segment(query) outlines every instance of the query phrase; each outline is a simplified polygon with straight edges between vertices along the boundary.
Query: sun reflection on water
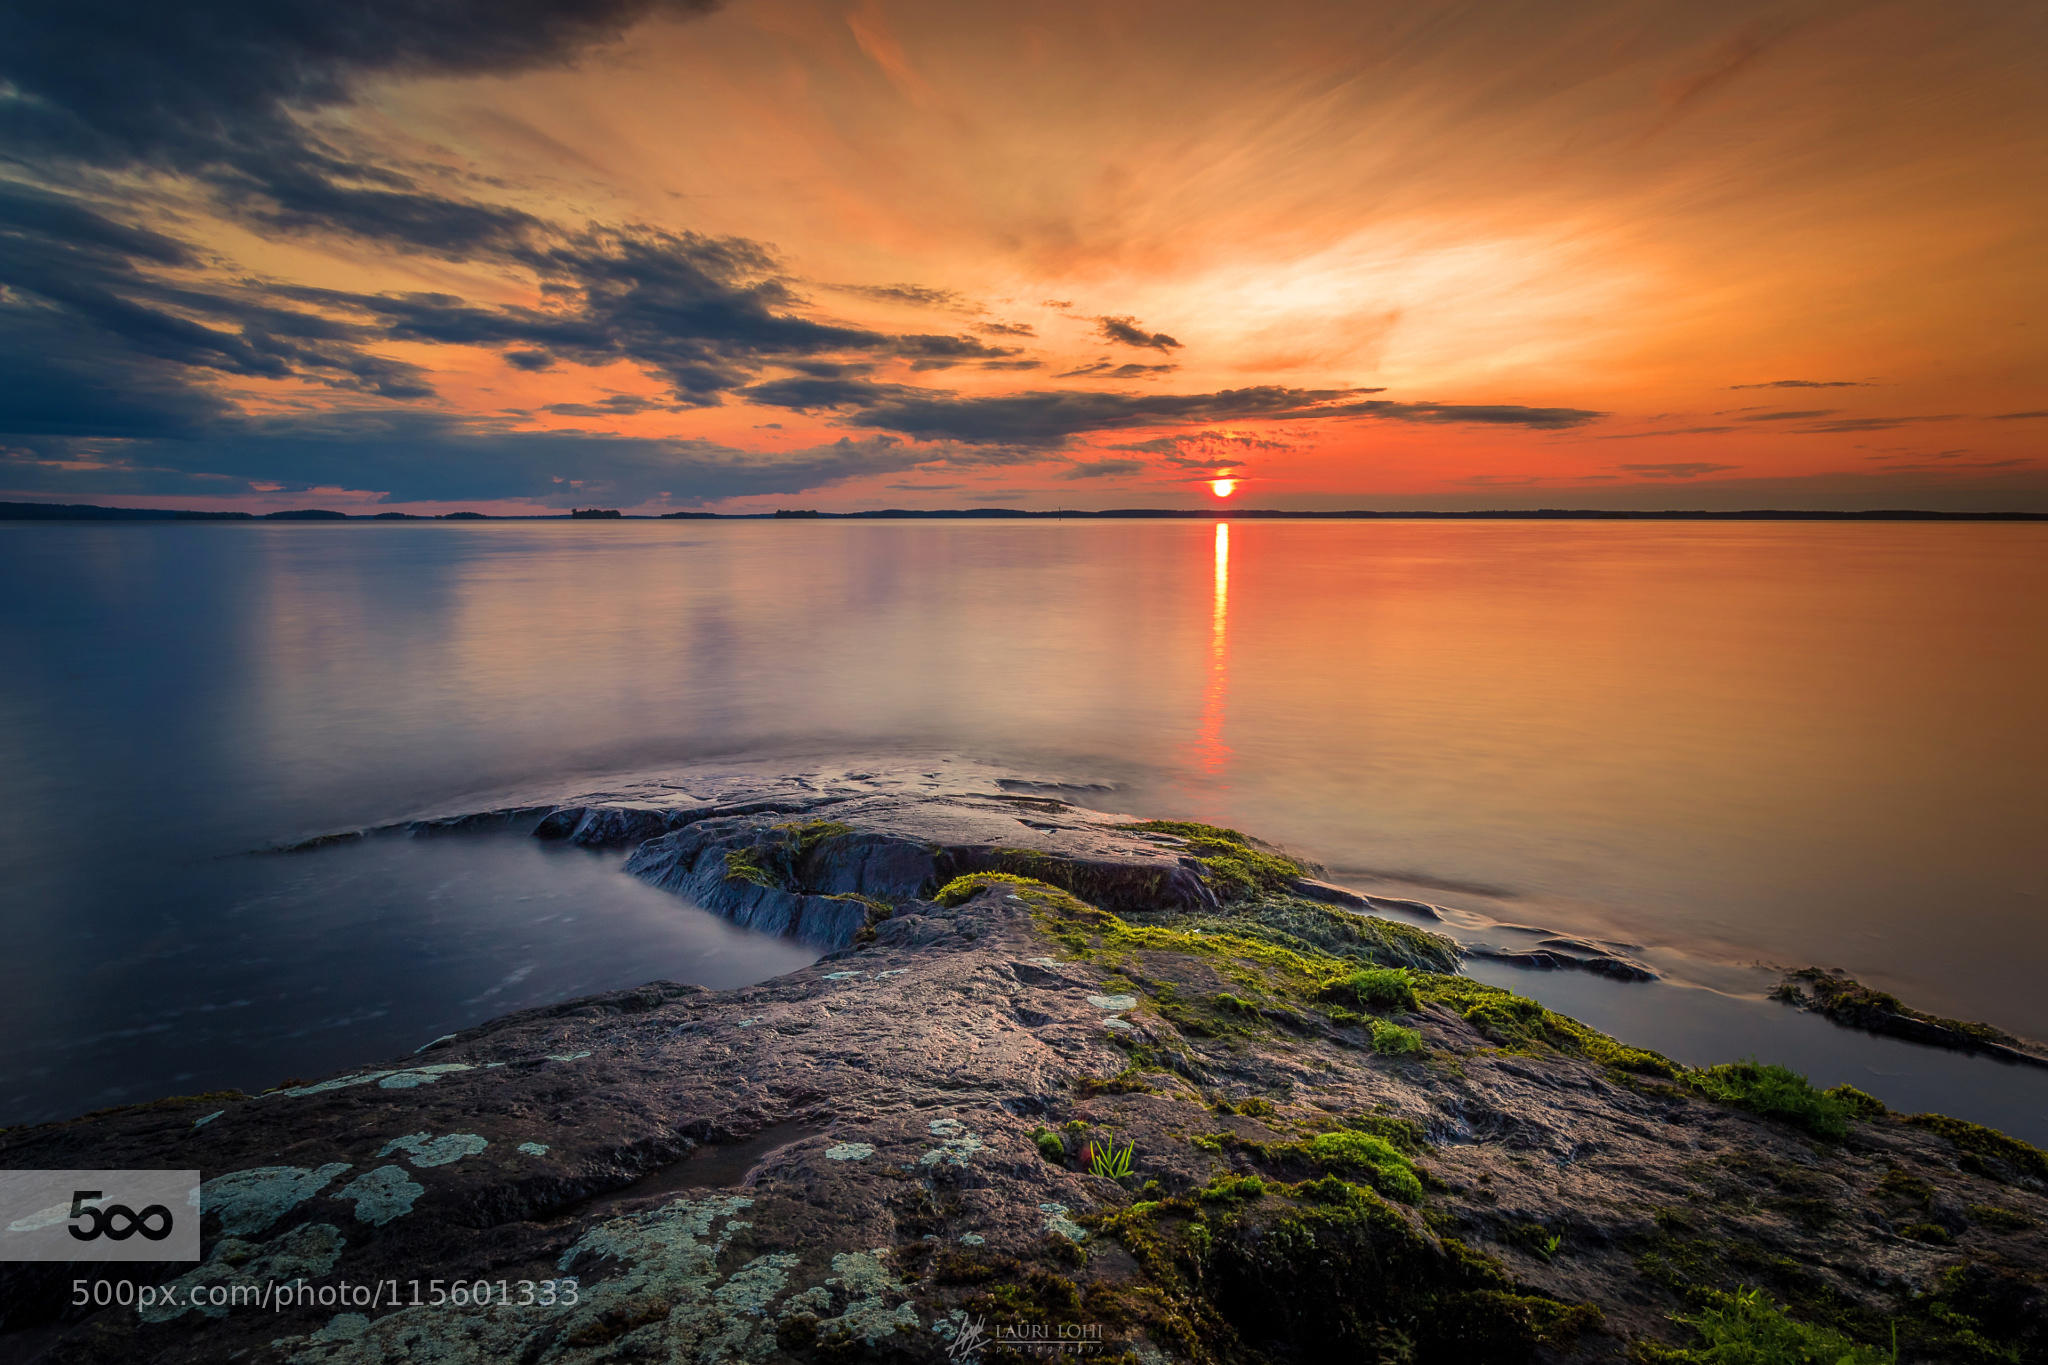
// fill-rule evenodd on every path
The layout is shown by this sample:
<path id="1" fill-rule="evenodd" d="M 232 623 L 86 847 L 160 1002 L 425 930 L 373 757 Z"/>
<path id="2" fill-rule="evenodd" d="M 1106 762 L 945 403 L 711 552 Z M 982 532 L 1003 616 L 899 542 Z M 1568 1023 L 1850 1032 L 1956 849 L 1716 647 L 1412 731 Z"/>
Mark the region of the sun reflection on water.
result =
<path id="1" fill-rule="evenodd" d="M 1228 686 L 1227 655 L 1227 631 L 1230 555 L 1229 522 L 1218 522 L 1214 529 L 1214 568 L 1212 614 L 1208 672 L 1203 709 L 1197 735 L 1196 753 L 1200 769 L 1213 777 L 1222 773 L 1231 754 L 1230 748 L 1223 742 L 1222 733 Z"/>

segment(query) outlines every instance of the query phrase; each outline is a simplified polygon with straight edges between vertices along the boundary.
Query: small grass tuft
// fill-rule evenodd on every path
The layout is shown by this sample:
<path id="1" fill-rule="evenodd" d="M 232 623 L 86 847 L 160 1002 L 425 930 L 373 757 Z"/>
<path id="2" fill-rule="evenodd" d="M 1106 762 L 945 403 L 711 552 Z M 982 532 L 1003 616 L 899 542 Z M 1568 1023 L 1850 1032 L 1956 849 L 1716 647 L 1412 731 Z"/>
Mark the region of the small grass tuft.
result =
<path id="1" fill-rule="evenodd" d="M 1395 1056 L 1419 1054 L 1425 1050 L 1422 1036 L 1418 1030 L 1376 1018 L 1368 1020 L 1374 1051 L 1382 1055 Z"/>
<path id="2" fill-rule="evenodd" d="M 1782 1066 L 1751 1060 L 1714 1066 L 1691 1075 L 1692 1084 L 1706 1097 L 1762 1115 L 1785 1120 L 1823 1139 L 1837 1141 L 1846 1136 L 1853 1111 L 1845 1101 L 1815 1089 L 1805 1077 Z"/>
<path id="3" fill-rule="evenodd" d="M 1420 1006 L 1409 972 L 1400 968 L 1371 968 L 1351 972 L 1324 985 L 1316 993 L 1317 999 L 1344 1004 L 1353 1004 L 1368 1010 L 1413 1012 Z"/>
<path id="4" fill-rule="evenodd" d="M 1897 1355 L 1861 1345 L 1829 1327 L 1794 1320 L 1760 1289 L 1740 1289 L 1733 1294 L 1705 1290 L 1708 1306 L 1674 1320 L 1692 1328 L 1700 1338 L 1697 1345 L 1665 1358 L 1678 1365 L 1891 1365 Z"/>

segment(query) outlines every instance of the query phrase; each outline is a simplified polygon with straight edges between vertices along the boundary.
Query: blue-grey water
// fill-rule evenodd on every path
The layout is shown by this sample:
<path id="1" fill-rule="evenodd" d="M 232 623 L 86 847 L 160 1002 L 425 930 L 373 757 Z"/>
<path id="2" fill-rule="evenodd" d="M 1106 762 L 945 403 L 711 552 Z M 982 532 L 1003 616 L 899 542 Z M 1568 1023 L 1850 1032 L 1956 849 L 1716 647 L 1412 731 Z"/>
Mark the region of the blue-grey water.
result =
<path id="1" fill-rule="evenodd" d="M 576 791 L 616 774 L 731 760 L 967 759 L 1031 777 L 1098 787 L 1094 805 L 1233 823 L 1326 863 L 1339 879 L 1448 906 L 1461 933 L 1516 922 L 1626 942 L 1688 989 L 1479 968 L 1613 1031 L 1695 1062 L 1754 1053 L 1859 1084 L 1902 1107 L 1938 1107 L 2048 1138 L 2048 1075 L 1865 1038 L 1761 1000 L 1770 964 L 1842 966 L 1923 1006 L 2048 1036 L 2048 999 L 2039 990 L 2048 863 L 2048 527 L 1908 524 L 500 522 L 494 524 L 0 525 L 0 1032 L 0 1123 L 39 1119 L 170 1092 L 275 1084 L 402 1051 L 504 1011 L 658 978 L 726 986 L 785 972 L 809 954 L 731 927 L 621 875 L 615 858 L 505 837 L 367 841 L 284 858 L 251 851 L 322 832 L 493 803 L 511 789 Z"/>

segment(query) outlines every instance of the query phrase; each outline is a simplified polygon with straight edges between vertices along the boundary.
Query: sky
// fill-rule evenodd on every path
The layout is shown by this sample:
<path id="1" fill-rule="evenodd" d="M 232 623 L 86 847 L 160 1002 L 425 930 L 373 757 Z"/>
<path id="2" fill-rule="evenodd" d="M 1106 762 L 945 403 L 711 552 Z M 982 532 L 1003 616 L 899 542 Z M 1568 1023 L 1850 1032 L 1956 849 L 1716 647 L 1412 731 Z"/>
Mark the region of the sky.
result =
<path id="1" fill-rule="evenodd" d="M 331 0 L 17 0 L 0 11 L 0 498 L 229 509 L 759 511 L 778 507 L 1817 508 L 2048 509 L 2048 7 L 2000 0 L 1674 4 L 1658 0 L 980 5 L 954 0 Z"/>

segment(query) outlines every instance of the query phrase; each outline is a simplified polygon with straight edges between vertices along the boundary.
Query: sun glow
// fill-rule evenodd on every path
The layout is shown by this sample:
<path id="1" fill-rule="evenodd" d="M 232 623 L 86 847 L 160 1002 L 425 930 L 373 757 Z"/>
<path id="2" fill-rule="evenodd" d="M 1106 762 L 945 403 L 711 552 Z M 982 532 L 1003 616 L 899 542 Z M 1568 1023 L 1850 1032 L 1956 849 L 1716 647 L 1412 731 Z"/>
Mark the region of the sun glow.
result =
<path id="1" fill-rule="evenodd" d="M 1238 481 L 1234 478 L 1219 478 L 1211 481 L 1210 486 L 1215 496 L 1219 498 L 1227 498 L 1233 493 Z"/>

